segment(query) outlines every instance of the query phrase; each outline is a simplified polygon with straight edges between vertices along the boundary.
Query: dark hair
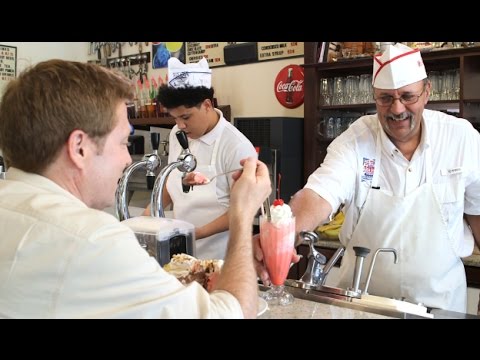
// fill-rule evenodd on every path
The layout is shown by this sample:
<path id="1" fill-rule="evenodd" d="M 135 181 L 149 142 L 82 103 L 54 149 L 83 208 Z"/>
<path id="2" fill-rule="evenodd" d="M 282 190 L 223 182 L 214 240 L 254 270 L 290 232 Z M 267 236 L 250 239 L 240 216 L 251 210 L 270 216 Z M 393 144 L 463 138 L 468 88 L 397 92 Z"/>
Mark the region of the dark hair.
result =
<path id="1" fill-rule="evenodd" d="M 159 88 L 158 93 L 157 99 L 162 105 L 168 109 L 176 108 L 182 106 L 189 108 L 196 106 L 202 102 L 206 99 L 211 100 L 213 104 L 214 88 L 208 88 L 203 86 L 199 87 L 193 87 L 189 86 L 181 88 L 175 88 L 164 84 Z"/>
<path id="2" fill-rule="evenodd" d="M 39 63 L 25 71 L 7 85 L 0 107 L 0 146 L 7 165 L 15 167 L 27 172 L 42 173 L 57 156 L 73 130 L 80 129 L 89 135 L 102 148 L 106 137 L 116 125 L 115 111 L 119 103 L 133 98 L 133 88 L 131 82 L 122 75 L 97 65 L 56 59 Z"/>

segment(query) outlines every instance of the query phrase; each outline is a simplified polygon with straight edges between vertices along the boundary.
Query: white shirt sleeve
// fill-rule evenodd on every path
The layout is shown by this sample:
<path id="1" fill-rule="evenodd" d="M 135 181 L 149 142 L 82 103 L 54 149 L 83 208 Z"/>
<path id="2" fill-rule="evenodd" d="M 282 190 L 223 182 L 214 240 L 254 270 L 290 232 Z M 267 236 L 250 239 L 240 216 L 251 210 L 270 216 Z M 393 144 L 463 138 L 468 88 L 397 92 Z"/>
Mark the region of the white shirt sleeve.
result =
<path id="1" fill-rule="evenodd" d="M 210 294 L 201 286 L 195 282 L 187 286 L 182 285 L 176 278 L 163 270 L 154 258 L 150 257 L 139 245 L 133 233 L 126 226 L 106 226 L 95 233 L 78 252 L 76 257 L 69 263 L 64 282 L 64 289 L 58 298 L 63 310 L 58 315 L 68 317 L 161 318 L 242 318 L 243 313 L 237 300 L 230 294 L 224 291 Z"/>

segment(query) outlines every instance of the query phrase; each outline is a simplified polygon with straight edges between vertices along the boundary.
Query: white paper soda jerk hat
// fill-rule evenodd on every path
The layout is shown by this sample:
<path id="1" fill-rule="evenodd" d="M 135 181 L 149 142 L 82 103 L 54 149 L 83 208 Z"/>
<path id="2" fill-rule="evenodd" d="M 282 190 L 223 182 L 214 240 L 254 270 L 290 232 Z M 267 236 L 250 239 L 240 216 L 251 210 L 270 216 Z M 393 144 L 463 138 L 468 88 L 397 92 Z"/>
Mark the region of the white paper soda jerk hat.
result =
<path id="1" fill-rule="evenodd" d="M 171 57 L 168 61 L 168 85 L 175 88 L 182 88 L 187 86 L 198 87 L 203 86 L 211 89 L 211 71 L 209 68 L 207 60 L 203 57 L 198 63 L 184 64 L 175 57 Z"/>
<path id="2" fill-rule="evenodd" d="M 400 43 L 393 45 L 389 45 L 383 54 L 374 56 L 372 83 L 373 87 L 380 89 L 397 89 L 424 79 L 427 77 L 426 71 L 421 56 L 419 49 L 413 49 Z"/>

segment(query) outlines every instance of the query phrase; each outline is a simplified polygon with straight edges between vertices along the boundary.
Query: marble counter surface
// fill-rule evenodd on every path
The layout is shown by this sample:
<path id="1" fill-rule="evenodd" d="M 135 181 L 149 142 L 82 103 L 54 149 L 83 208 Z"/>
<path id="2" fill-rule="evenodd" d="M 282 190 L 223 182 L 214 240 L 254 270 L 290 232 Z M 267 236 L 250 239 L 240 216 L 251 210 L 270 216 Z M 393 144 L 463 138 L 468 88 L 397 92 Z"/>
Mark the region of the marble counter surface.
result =
<path id="1" fill-rule="evenodd" d="M 315 243 L 315 246 L 333 249 L 337 249 L 340 245 L 340 242 L 337 240 L 320 240 Z M 468 257 L 462 258 L 463 263 L 467 266 L 480 267 L 480 255 L 476 254 L 475 254 Z"/>
<path id="2" fill-rule="evenodd" d="M 276 305 L 269 305 L 268 308 L 258 319 L 394 319 L 390 317 L 372 313 L 342 307 L 295 298 L 294 302 L 291 304 L 286 306 Z"/>

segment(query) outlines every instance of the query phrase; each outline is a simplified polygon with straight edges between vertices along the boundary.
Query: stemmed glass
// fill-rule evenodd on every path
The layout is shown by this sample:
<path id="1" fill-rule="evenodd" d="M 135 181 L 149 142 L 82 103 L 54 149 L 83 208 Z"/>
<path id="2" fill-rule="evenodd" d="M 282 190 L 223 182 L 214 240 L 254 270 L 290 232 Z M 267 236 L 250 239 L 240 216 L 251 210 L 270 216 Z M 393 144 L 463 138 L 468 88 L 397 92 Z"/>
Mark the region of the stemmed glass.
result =
<path id="1" fill-rule="evenodd" d="M 272 285 L 271 289 L 261 295 L 269 304 L 289 305 L 294 299 L 292 295 L 286 291 L 283 284 L 287 277 L 289 271 L 295 240 L 295 217 L 283 219 L 277 224 L 268 219 L 266 215 L 260 215 L 260 242 L 263 253 L 265 266 L 266 266 Z"/>

